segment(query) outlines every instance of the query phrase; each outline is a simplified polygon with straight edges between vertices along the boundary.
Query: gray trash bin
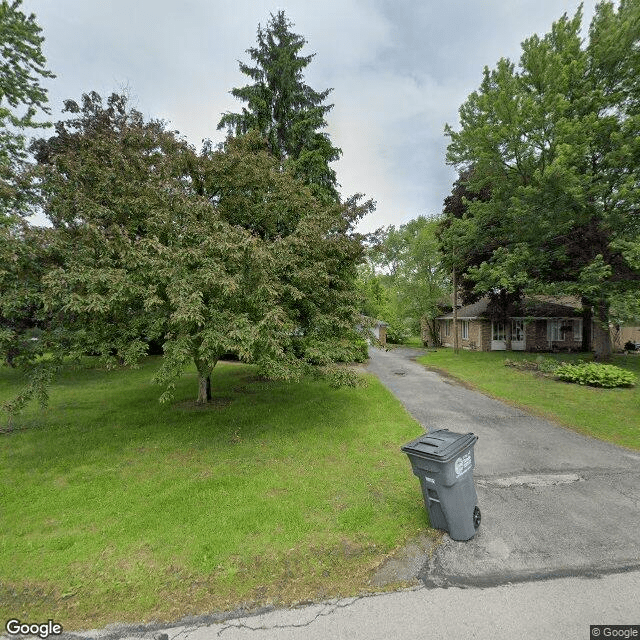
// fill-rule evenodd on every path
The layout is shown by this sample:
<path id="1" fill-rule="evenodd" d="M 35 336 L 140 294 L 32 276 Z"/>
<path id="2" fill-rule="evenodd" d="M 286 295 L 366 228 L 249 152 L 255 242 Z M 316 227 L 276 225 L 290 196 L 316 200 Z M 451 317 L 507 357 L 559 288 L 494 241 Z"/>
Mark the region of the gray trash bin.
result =
<path id="1" fill-rule="evenodd" d="M 473 447 L 478 438 L 473 433 L 461 434 L 442 429 L 429 432 L 400 447 L 409 457 L 414 474 L 420 479 L 425 505 L 429 514 L 431 527 L 446 530 L 453 540 L 463 541 L 471 539 L 475 534 L 480 524 L 480 511 L 477 505 L 477 496 L 473 480 L 474 456 Z"/>

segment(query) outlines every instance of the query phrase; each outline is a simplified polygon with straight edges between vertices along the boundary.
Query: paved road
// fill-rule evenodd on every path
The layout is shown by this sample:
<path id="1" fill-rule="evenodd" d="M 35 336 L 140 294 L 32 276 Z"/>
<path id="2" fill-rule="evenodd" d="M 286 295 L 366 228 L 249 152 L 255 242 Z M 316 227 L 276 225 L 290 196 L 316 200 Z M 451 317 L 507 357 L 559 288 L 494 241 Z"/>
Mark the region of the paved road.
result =
<path id="1" fill-rule="evenodd" d="M 415 544 L 408 562 L 391 562 L 379 572 L 378 580 L 418 577 L 420 586 L 413 590 L 325 603 L 297 609 L 265 611 L 258 615 L 207 616 L 166 627 L 115 628 L 81 634 L 85 637 L 209 640 L 275 639 L 286 640 L 469 638 L 492 639 L 589 639 L 589 624 L 640 624 L 640 455 L 574 433 L 468 389 L 423 368 L 412 360 L 417 351 L 401 349 L 388 352 L 372 350 L 369 367 L 426 429 L 445 428 L 461 432 L 473 431 L 479 438 L 475 448 L 476 468 L 474 475 L 483 516 L 478 534 L 469 543 L 454 542 L 447 537 L 431 559 Z M 420 488 L 407 463 L 408 480 Z"/>
<path id="2" fill-rule="evenodd" d="M 213 617 L 202 617 L 167 628 L 144 627 L 123 629 L 113 628 L 99 632 L 102 639 L 181 640 L 466 640 L 590 640 L 589 624 L 639 624 L 638 597 L 640 590 L 640 572 L 603 576 L 599 580 L 571 578 L 486 588 L 427 588 L 331 602 L 295 609 L 284 609 L 220 621 Z M 95 632 L 84 637 L 99 637 Z"/>

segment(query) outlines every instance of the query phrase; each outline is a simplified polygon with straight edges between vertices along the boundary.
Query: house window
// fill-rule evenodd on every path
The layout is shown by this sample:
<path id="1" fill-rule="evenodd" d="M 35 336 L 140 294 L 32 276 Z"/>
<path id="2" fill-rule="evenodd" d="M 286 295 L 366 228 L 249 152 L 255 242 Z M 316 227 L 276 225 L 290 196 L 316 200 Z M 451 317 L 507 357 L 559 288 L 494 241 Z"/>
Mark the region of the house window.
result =
<path id="1" fill-rule="evenodd" d="M 504 341 L 506 338 L 505 324 L 501 322 L 492 322 L 492 341 Z"/>
<path id="2" fill-rule="evenodd" d="M 468 340 L 469 338 L 469 322 L 470 321 L 466 320 L 462 322 L 462 339 L 464 340 Z"/>
<path id="3" fill-rule="evenodd" d="M 574 341 L 582 341 L 583 334 L 582 325 L 582 319 L 573 319 L 573 337 Z"/>
<path id="4" fill-rule="evenodd" d="M 552 341 L 562 341 L 562 330 L 561 332 L 562 320 L 547 320 L 547 340 L 551 342 Z"/>
<path id="5" fill-rule="evenodd" d="M 445 337 L 449 337 L 451 332 L 451 327 L 450 320 L 445 320 L 444 325 L 444 335 Z"/>

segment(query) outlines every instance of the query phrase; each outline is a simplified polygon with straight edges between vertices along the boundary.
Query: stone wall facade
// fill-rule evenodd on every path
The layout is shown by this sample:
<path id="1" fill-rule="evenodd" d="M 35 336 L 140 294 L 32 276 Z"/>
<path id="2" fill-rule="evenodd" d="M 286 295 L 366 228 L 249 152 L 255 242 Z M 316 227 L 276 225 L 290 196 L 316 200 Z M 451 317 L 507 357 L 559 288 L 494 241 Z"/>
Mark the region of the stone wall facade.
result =
<path id="1" fill-rule="evenodd" d="M 470 320 L 458 320 L 457 324 L 458 342 L 459 348 L 470 350 L 490 350 L 490 322 L 487 329 L 486 322 L 478 319 Z M 442 346 L 449 347 L 454 347 L 453 324 L 453 320 L 447 321 L 440 321 L 440 339 Z M 463 338 L 463 323 L 468 323 L 468 334 L 466 338 Z M 449 335 L 446 335 L 446 322 L 449 322 Z"/>
<path id="2" fill-rule="evenodd" d="M 558 340 L 549 341 L 547 319 L 534 319 L 525 322 L 525 350 L 532 352 L 566 351 L 571 352 L 580 351 L 582 346 L 582 338 L 574 339 L 573 319 L 560 320 L 559 325 Z M 492 335 L 492 325 L 490 320 L 478 318 L 469 320 L 457 320 L 458 348 L 468 350 L 491 351 Z M 453 320 L 440 320 L 440 337 L 441 345 L 445 347 L 454 347 L 453 326 Z M 511 350 L 511 321 L 506 324 L 506 350 Z M 463 338 L 463 322 L 468 322 L 468 338 Z M 423 341 L 428 344 L 428 332 L 423 332 Z"/>

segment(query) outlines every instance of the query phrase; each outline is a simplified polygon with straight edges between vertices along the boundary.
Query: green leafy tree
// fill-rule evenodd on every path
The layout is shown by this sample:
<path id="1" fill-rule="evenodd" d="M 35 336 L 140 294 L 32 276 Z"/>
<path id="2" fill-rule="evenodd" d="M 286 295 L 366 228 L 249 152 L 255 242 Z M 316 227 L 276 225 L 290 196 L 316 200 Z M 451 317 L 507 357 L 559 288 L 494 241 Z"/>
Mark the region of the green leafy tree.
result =
<path id="1" fill-rule="evenodd" d="M 46 62 L 41 49 L 43 39 L 34 15 L 25 15 L 20 9 L 21 1 L 8 2 L 4 0 L 0 4 L 0 361 L 10 366 L 31 366 L 38 358 L 40 343 L 34 339 L 42 324 L 37 287 L 46 232 L 30 228 L 25 219 L 32 213 L 32 199 L 31 184 L 25 172 L 27 168 L 26 130 L 48 125 L 34 120 L 39 111 L 46 113 L 47 92 L 41 85 L 43 79 L 54 77 L 46 68 Z"/>
<path id="2" fill-rule="evenodd" d="M 280 11 L 268 21 L 267 28 L 258 27 L 257 46 L 246 50 L 256 66 L 240 63 L 240 70 L 254 82 L 250 85 L 232 89 L 231 94 L 246 104 L 240 113 L 225 113 L 219 122 L 218 129 L 226 128 L 230 134 L 241 135 L 253 130 L 257 131 L 267 140 L 268 148 L 278 161 L 311 188 L 314 195 L 338 201 L 336 174 L 329 164 L 339 158 L 342 151 L 331 144 L 328 134 L 322 131 L 327 125 L 325 118 L 334 105 L 323 104 L 332 89 L 316 92 L 305 83 L 303 73 L 315 55 L 299 55 L 306 42 L 303 37 L 292 32 L 293 25 L 286 17 L 284 11 Z"/>
<path id="3" fill-rule="evenodd" d="M 467 201 L 468 213 L 451 219 L 443 242 L 449 253 L 460 247 L 465 254 L 476 246 L 483 261 L 466 268 L 466 277 L 473 281 L 477 293 L 499 290 L 509 293 L 525 290 L 580 295 L 585 306 L 593 305 L 601 325 L 608 326 L 610 307 L 615 298 L 638 290 L 640 275 L 631 258 L 637 250 L 640 227 L 637 186 L 640 148 L 638 144 L 639 110 L 638 75 L 640 59 L 637 46 L 640 6 L 636 1 L 621 2 L 617 11 L 610 2 L 598 5 L 585 47 L 580 37 L 581 10 L 572 18 L 562 17 L 544 37 L 533 36 L 523 43 L 519 68 L 503 58 L 492 71 L 486 68 L 480 89 L 472 93 L 460 109 L 460 131 L 446 130 L 451 139 L 447 160 L 462 170 L 474 168 L 465 185 L 473 193 L 490 186 L 490 199 Z M 596 351 L 606 358 L 611 347 L 603 332 Z"/>
<path id="4" fill-rule="evenodd" d="M 222 354 L 235 353 L 244 361 L 257 364 L 261 373 L 272 378 L 293 379 L 319 370 L 335 382 L 355 382 L 331 364 L 354 354 L 354 330 L 358 317 L 353 281 L 363 245 L 352 229 L 366 209 L 355 202 L 324 204 L 281 167 L 256 133 L 230 141 L 225 150 L 200 156 L 159 121 L 145 122 L 140 113 L 129 108 L 125 97 L 112 94 L 105 106 L 98 93 L 84 95 L 81 104 L 68 100 L 64 107 L 71 117 L 57 124 L 55 137 L 34 144 L 44 208 L 54 227 L 48 250 L 48 268 L 42 276 L 42 305 L 52 319 L 51 347 L 55 362 L 89 352 L 100 355 L 108 366 L 133 365 L 146 353 L 150 339 L 164 340 L 164 355 L 156 380 L 166 387 L 161 399 L 171 399 L 177 377 L 190 365 L 195 363 L 199 380 L 197 402 L 206 403 L 211 397 L 211 373 Z M 305 211 L 285 236 L 269 233 L 289 209 Z M 259 225 L 251 230 L 242 224 L 247 207 L 257 214 Z"/>
<path id="5" fill-rule="evenodd" d="M 389 294 L 382 282 L 382 276 L 376 273 L 374 268 L 369 260 L 358 266 L 358 288 L 361 298 L 361 304 L 360 309 L 362 314 L 370 318 L 377 319 L 383 318 L 386 314 Z"/>
<path id="6" fill-rule="evenodd" d="M 370 239 L 371 248 L 369 252 L 370 259 L 378 270 L 394 279 L 399 271 L 407 246 L 407 236 L 403 232 L 402 228 L 398 229 L 393 225 L 375 230 Z"/>
<path id="7" fill-rule="evenodd" d="M 357 269 L 363 255 L 362 237 L 354 230 L 357 222 L 373 208 L 372 201 L 361 202 L 362 196 L 357 194 L 343 202 L 330 201 L 316 197 L 314 192 L 300 183 L 289 167 L 283 171 L 264 139 L 255 130 L 244 136 L 229 139 L 224 149 L 205 154 L 199 181 L 219 214 L 229 224 L 242 227 L 265 243 L 279 258 L 273 277 L 283 288 L 280 304 L 294 325 L 286 351 L 300 360 L 297 365 L 290 365 L 292 370 L 311 364 L 329 365 L 332 361 L 352 360 L 356 338 L 353 329 L 359 322 L 358 314 Z"/>
<path id="8" fill-rule="evenodd" d="M 494 218 L 474 216 L 469 204 L 476 202 L 489 202 L 491 198 L 491 187 L 486 184 L 472 191 L 469 186 L 475 176 L 472 168 L 463 171 L 455 182 L 451 194 L 444 199 L 443 215 L 438 224 L 436 232 L 442 256 L 442 267 L 451 275 L 452 285 L 455 278 L 457 293 L 465 304 L 473 303 L 482 297 L 489 297 L 488 313 L 493 320 L 506 321 L 512 311 L 513 305 L 522 301 L 523 290 L 521 286 L 507 287 L 503 285 L 479 290 L 473 275 L 482 264 L 492 258 L 493 252 L 505 246 L 510 239 Z M 433 333 L 437 329 L 433 322 Z"/>
<path id="9" fill-rule="evenodd" d="M 43 79 L 55 77 L 46 67 L 46 61 L 41 49 L 44 38 L 33 14 L 27 16 L 20 10 L 21 0 L 10 2 L 3 0 L 0 4 L 0 204 L 4 217 L 10 213 L 17 214 L 21 211 L 18 205 L 22 202 L 22 184 L 16 180 L 26 158 L 24 129 L 48 126 L 33 119 L 39 110 L 47 113 L 47 92 L 40 84 Z M 7 224 L 6 218 L 2 226 Z"/>
<path id="10" fill-rule="evenodd" d="M 497 235 L 497 229 L 490 219 L 486 221 L 493 226 L 486 228 L 481 228 L 483 220 L 473 219 L 469 207 L 470 202 L 478 201 L 487 202 L 491 197 L 490 186 L 485 186 L 476 192 L 470 190 L 469 183 L 473 176 L 473 170 L 469 169 L 461 172 L 453 186 L 451 194 L 445 198 L 443 212 L 436 229 L 436 236 L 440 244 L 443 266 L 450 274 L 455 270 L 458 275 L 457 281 L 464 303 L 472 303 L 484 294 L 475 292 L 476 283 L 469 275 L 469 269 L 478 266 L 490 258 L 494 250 L 504 245 L 505 240 Z M 476 238 L 482 236 L 482 242 L 477 242 Z"/>
<path id="11" fill-rule="evenodd" d="M 447 304 L 450 287 L 450 277 L 443 264 L 436 235 L 438 221 L 421 216 L 400 227 L 407 239 L 407 248 L 400 267 L 397 285 L 399 296 L 400 309 L 403 316 L 410 319 L 412 332 L 420 334 L 423 324 L 427 328 L 434 344 L 438 344 L 439 336 L 435 318 L 442 313 L 443 304 Z"/>
<path id="12" fill-rule="evenodd" d="M 441 313 L 442 305 L 446 300 L 449 287 L 449 277 L 443 266 L 436 233 L 439 221 L 421 216 L 397 228 L 393 225 L 375 232 L 369 256 L 374 276 L 370 281 L 385 290 L 384 304 L 380 310 L 380 317 L 391 325 L 388 334 L 400 340 L 412 334 L 419 334 L 424 323 L 435 336 L 435 318 Z M 374 290 L 371 283 L 368 290 Z"/>

